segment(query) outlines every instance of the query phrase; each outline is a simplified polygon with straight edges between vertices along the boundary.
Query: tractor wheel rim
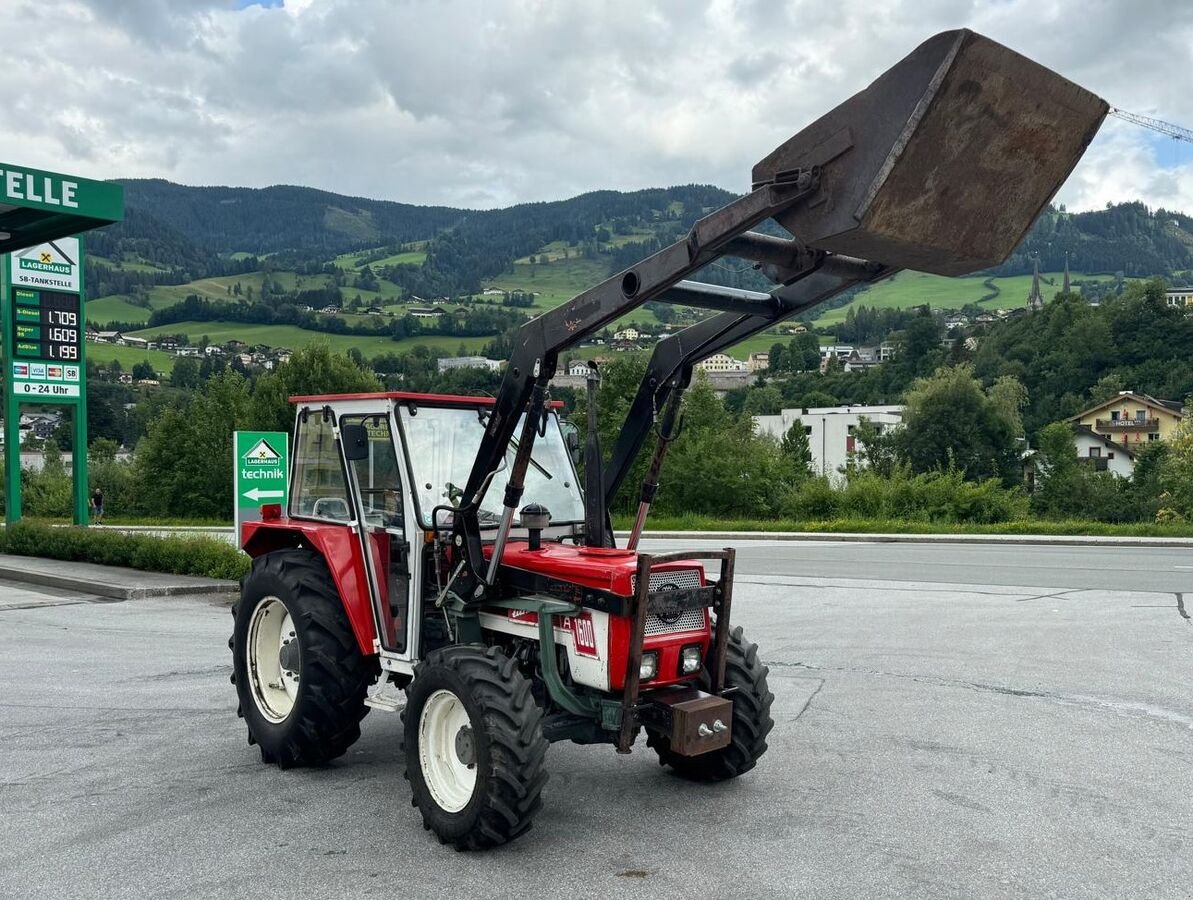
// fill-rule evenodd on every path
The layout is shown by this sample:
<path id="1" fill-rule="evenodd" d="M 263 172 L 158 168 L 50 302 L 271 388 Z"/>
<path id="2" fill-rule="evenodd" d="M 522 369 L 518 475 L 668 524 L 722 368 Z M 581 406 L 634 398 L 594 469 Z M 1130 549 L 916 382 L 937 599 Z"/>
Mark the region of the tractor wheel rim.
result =
<path id="1" fill-rule="evenodd" d="M 298 694 L 301 671 L 301 654 L 292 617 L 283 602 L 277 596 L 268 596 L 261 599 L 253 611 L 249 625 L 246 663 L 255 704 L 262 715 L 271 722 L 278 723 L 284 721 L 293 710 Z"/>
<path id="2" fill-rule="evenodd" d="M 446 812 L 457 813 L 467 806 L 476 790 L 477 768 L 475 758 L 475 733 L 467 711 L 459 697 L 448 690 L 441 689 L 434 692 L 424 704 L 419 721 L 419 756 L 423 777 L 428 789 L 437 805 Z M 461 753 L 466 757 L 471 757 L 471 761 L 461 758 Z"/>

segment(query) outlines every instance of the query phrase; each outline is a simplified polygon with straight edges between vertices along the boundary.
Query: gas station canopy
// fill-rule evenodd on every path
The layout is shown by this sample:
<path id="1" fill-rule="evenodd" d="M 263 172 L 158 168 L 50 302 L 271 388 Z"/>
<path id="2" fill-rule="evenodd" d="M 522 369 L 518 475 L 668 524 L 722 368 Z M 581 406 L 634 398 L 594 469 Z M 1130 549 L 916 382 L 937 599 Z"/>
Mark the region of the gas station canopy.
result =
<path id="1" fill-rule="evenodd" d="M 123 216 L 123 187 L 117 184 L 0 163 L 0 253 L 8 253 L 86 231 L 121 220 Z"/>

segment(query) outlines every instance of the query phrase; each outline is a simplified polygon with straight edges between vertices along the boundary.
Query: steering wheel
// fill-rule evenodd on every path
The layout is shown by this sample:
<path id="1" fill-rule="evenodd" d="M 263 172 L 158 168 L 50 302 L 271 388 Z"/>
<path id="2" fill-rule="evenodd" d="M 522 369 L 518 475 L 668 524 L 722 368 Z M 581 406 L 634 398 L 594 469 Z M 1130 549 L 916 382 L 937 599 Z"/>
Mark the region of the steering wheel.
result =
<path id="1" fill-rule="evenodd" d="M 341 497 L 321 497 L 316 500 L 312 508 L 312 515 L 318 517 L 346 521 L 352 517 L 347 502 Z"/>

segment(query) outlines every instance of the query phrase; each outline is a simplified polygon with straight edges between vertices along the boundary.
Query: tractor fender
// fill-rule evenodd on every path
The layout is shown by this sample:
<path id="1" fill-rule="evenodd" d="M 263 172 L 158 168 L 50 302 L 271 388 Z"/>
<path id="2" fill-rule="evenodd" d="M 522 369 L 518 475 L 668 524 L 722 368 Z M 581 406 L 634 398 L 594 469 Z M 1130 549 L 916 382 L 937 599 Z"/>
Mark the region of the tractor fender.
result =
<path id="1" fill-rule="evenodd" d="M 281 518 L 272 520 L 244 522 L 242 528 L 242 548 L 251 557 L 255 558 L 280 549 L 303 548 L 319 554 L 326 563 L 362 654 L 369 656 L 377 652 L 376 634 L 359 536 L 351 526 L 320 522 Z"/>

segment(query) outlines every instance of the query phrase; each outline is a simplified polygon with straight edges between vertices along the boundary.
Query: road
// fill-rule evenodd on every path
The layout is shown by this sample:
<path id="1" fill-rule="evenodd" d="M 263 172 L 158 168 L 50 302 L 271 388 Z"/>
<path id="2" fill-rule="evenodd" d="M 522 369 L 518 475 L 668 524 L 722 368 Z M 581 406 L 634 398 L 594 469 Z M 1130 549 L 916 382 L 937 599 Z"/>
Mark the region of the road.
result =
<path id="1" fill-rule="evenodd" d="M 741 545 L 734 617 L 761 646 L 776 699 L 770 751 L 753 774 L 714 788 L 690 786 L 659 768 L 645 747 L 626 758 L 600 747 L 552 746 L 544 808 L 530 834 L 504 849 L 479 855 L 445 851 L 422 829 L 403 780 L 397 718 L 374 712 L 365 720 L 363 737 L 344 759 L 324 769 L 281 772 L 261 765 L 233 711 L 226 608 L 196 597 L 102 603 L 53 591 L 0 584 L 0 897 L 589 897 L 1181 897 L 1189 897 L 1193 874 L 1188 845 L 1193 828 L 1193 628 L 1182 604 L 1193 570 L 1180 549 L 754 542 Z"/>

